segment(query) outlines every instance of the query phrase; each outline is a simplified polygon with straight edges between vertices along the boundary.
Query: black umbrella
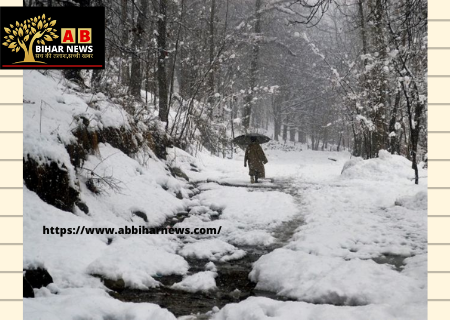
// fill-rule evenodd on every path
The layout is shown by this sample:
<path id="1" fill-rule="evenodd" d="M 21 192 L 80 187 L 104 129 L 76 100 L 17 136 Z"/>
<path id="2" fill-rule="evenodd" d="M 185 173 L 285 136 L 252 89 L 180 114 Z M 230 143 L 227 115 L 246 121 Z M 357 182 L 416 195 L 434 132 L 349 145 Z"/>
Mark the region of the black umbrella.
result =
<path id="1" fill-rule="evenodd" d="M 249 145 L 251 142 L 252 137 L 256 138 L 256 142 L 259 144 L 267 143 L 271 140 L 270 138 L 264 135 L 256 133 L 251 133 L 243 135 L 237 137 L 233 139 L 233 142 L 241 147 L 245 147 Z"/>

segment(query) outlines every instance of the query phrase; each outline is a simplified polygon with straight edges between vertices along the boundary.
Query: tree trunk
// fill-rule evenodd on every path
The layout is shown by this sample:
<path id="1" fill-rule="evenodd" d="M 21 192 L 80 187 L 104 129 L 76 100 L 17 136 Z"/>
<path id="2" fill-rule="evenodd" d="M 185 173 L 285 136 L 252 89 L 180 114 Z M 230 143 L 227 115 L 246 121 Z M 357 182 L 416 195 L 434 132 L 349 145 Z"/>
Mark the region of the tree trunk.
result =
<path id="1" fill-rule="evenodd" d="M 298 132 L 298 140 L 300 143 L 304 143 L 306 142 L 306 138 L 305 134 L 299 126 L 297 130 Z"/>
<path id="2" fill-rule="evenodd" d="M 175 48 L 173 56 L 172 68 L 170 78 L 170 85 L 168 101 L 168 107 L 167 105 L 168 110 L 168 114 L 172 105 L 172 101 L 174 89 L 175 71 L 176 71 L 177 59 L 179 48 L 179 44 L 181 36 L 182 25 L 184 16 L 184 0 L 181 0 L 181 9 L 180 20 L 180 24 L 178 28 L 177 36 L 175 44 Z M 166 125 L 166 132 L 168 129 L 169 122 L 167 120 Z"/>
<path id="3" fill-rule="evenodd" d="M 389 140 L 389 150 L 391 154 L 396 154 L 394 153 L 400 154 L 399 151 L 399 144 L 400 144 L 397 130 L 395 127 L 397 120 L 397 112 L 400 101 L 401 93 L 400 91 L 397 91 L 391 118 L 389 125 L 389 133 L 395 133 L 395 136 L 390 136 Z"/>
<path id="4" fill-rule="evenodd" d="M 92 74 L 91 81 L 91 85 L 93 92 L 97 92 L 101 91 L 101 88 L 100 83 L 103 71 L 102 69 L 94 69 Z"/>
<path id="5" fill-rule="evenodd" d="M 277 100 L 274 94 L 272 94 L 271 97 L 271 104 L 273 112 L 274 130 L 274 139 L 279 142 L 279 137 L 281 130 L 281 114 L 280 116 L 281 111 L 280 104 Z"/>
<path id="6" fill-rule="evenodd" d="M 371 138 L 369 142 L 371 146 L 371 150 L 369 158 L 378 156 L 379 150 L 386 148 L 387 132 L 387 127 L 385 119 L 386 108 L 388 99 L 387 98 L 388 87 L 387 86 L 387 78 L 384 70 L 384 66 L 383 62 L 386 61 L 387 56 L 385 38 L 385 23 L 384 19 L 385 15 L 385 5 L 383 0 L 372 0 L 370 3 L 373 27 L 372 32 L 373 50 L 379 54 L 376 64 L 369 76 L 370 82 L 367 83 L 373 97 L 370 102 L 373 106 L 373 110 L 371 113 L 371 118 L 375 126 L 375 130 L 372 131 Z"/>
<path id="7" fill-rule="evenodd" d="M 360 21 L 360 25 L 361 35 L 363 46 L 363 54 L 367 54 L 367 39 L 365 21 L 363 7 L 363 1 L 365 0 L 359 0 L 358 3 L 358 10 Z"/>
<path id="8" fill-rule="evenodd" d="M 167 0 L 159 0 L 159 7 L 158 30 L 157 42 L 158 48 L 158 69 L 157 73 L 158 81 L 159 103 L 159 119 L 164 122 L 168 122 L 168 88 L 167 84 L 166 63 L 166 57 L 167 53 L 166 44 L 167 10 Z"/>
<path id="9" fill-rule="evenodd" d="M 285 143 L 287 140 L 287 138 L 288 126 L 284 124 L 283 127 L 283 139 Z"/>
<path id="10" fill-rule="evenodd" d="M 341 144 L 342 138 L 342 133 L 341 135 L 340 133 L 337 147 L 337 150 L 339 153 Z"/>
<path id="11" fill-rule="evenodd" d="M 249 128 L 253 105 L 254 92 L 257 82 L 258 65 L 259 55 L 259 43 L 256 38 L 253 42 L 250 69 L 249 88 L 245 98 L 243 125 L 246 132 Z M 257 37 L 261 32 L 261 13 L 260 11 L 262 3 L 262 0 L 256 0 L 255 5 L 255 24 L 254 33 Z"/>
<path id="12" fill-rule="evenodd" d="M 82 80 L 81 73 L 81 69 L 63 69 L 63 74 L 66 79 L 78 82 L 80 85 L 84 85 L 83 78 Z M 90 5 L 90 0 L 80 0 L 82 1 L 78 1 L 80 7 L 89 7 Z M 69 2 L 64 2 L 63 5 L 65 7 L 72 7 L 76 4 Z M 32 55 L 33 46 L 32 45 L 33 39 L 30 43 L 29 51 L 28 53 Z M 34 56 L 33 59 L 34 61 Z"/>
<path id="13" fill-rule="evenodd" d="M 141 0 L 141 7 L 138 11 L 137 23 L 134 31 L 132 47 L 134 52 L 132 56 L 131 68 L 130 89 L 130 94 L 134 97 L 139 100 L 141 99 L 142 70 L 141 69 L 141 51 L 145 33 L 146 27 L 146 23 L 148 11 L 148 0 Z"/>
<path id="14" fill-rule="evenodd" d="M 295 142 L 295 134 L 296 132 L 295 127 L 291 126 L 289 130 L 290 137 L 290 141 L 293 142 Z"/>
<path id="15" fill-rule="evenodd" d="M 277 141 L 279 141 L 279 136 L 281 132 L 281 119 L 278 118 L 280 117 L 275 117 L 274 122 L 274 139 Z"/>
<path id="16" fill-rule="evenodd" d="M 211 0 L 210 16 L 209 25 L 209 61 L 210 65 L 212 65 L 214 61 L 214 28 L 215 10 L 216 2 L 215 0 Z M 212 67 L 209 74 L 209 80 L 208 78 L 210 95 L 212 97 L 214 94 L 214 68 Z"/>
<path id="17" fill-rule="evenodd" d="M 128 44 L 128 37 L 129 27 L 127 22 L 128 22 L 127 10 L 128 4 L 128 0 L 121 0 L 121 22 L 123 27 L 121 37 L 122 37 L 121 41 L 123 46 L 127 46 Z M 122 52 L 122 62 L 121 75 L 122 73 L 121 81 L 123 85 L 128 85 L 129 83 L 129 70 L 128 63 L 127 58 L 128 60 L 128 55 L 126 52 Z"/>

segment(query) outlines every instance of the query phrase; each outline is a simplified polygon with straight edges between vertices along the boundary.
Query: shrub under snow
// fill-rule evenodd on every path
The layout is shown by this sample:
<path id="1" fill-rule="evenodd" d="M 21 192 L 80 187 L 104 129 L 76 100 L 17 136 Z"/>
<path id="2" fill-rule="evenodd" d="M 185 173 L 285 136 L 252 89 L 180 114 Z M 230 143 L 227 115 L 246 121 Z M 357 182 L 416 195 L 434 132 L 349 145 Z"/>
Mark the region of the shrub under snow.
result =
<path id="1" fill-rule="evenodd" d="M 383 180 L 403 180 L 407 179 L 412 180 L 414 179 L 414 172 L 411 161 L 401 156 L 391 154 L 387 151 L 380 149 L 378 158 L 363 160 L 360 158 L 349 159 L 343 166 L 341 177 L 347 179 L 353 179 L 376 180 L 378 181 Z M 425 170 L 419 168 L 419 176 L 423 176 L 423 171 Z"/>

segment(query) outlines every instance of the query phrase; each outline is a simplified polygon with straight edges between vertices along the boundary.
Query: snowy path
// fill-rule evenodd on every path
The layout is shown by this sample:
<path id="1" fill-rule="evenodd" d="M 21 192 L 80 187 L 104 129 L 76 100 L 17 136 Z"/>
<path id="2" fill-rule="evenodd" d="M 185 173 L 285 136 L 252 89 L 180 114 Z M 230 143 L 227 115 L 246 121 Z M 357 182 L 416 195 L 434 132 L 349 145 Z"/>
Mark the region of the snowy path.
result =
<path id="1" fill-rule="evenodd" d="M 287 173 L 291 180 L 290 193 L 295 199 L 304 223 L 297 229 L 292 238 L 284 240 L 286 244 L 261 257 L 253 266 L 249 278 L 257 284 L 255 289 L 273 292 L 279 297 L 300 302 L 281 302 L 253 296 L 241 303 L 228 305 L 215 315 L 213 319 L 264 319 L 277 316 L 283 319 L 426 319 L 426 181 L 417 187 L 411 182 L 412 172 L 409 162 L 402 158 L 383 153 L 380 158 L 367 161 L 355 160 L 347 164 L 348 168 L 341 174 L 345 161 L 344 154 L 309 152 L 282 154 L 276 152 L 272 155 L 282 160 L 274 169 L 277 174 Z M 335 162 L 327 160 L 330 156 L 339 160 Z"/>
<path id="2" fill-rule="evenodd" d="M 425 185 L 416 186 L 408 179 L 412 173 L 407 162 L 400 158 L 386 155 L 367 164 L 358 161 L 341 175 L 342 168 L 348 156 L 344 153 L 312 152 L 281 153 L 275 150 L 268 154 L 279 161 L 267 167 L 275 177 L 274 181 L 254 186 L 247 183 L 239 161 L 211 159 L 199 177 L 209 176 L 209 182 L 198 183 L 199 194 L 191 199 L 189 215 L 175 227 L 222 227 L 221 236 L 186 237 L 178 253 L 186 258 L 190 266 L 188 276 L 174 286 L 170 280 L 162 291 L 163 297 L 150 297 L 149 301 L 166 307 L 177 316 L 200 312 L 193 319 L 211 318 L 216 319 L 262 319 L 279 314 L 281 319 L 332 319 L 337 312 L 339 319 L 423 319 L 426 308 L 426 209 Z M 330 156 L 339 160 L 335 162 L 328 160 Z"/>

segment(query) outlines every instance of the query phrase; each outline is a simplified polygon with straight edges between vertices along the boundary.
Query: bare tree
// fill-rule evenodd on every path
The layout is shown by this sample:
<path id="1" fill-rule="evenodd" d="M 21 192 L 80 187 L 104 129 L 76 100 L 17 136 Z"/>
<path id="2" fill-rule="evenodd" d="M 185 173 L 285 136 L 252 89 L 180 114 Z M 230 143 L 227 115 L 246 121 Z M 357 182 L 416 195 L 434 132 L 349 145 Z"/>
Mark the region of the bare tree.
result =
<path id="1" fill-rule="evenodd" d="M 133 52 L 131 64 L 131 72 L 132 76 L 130 79 L 130 94 L 136 98 L 140 100 L 141 98 L 141 89 L 142 77 L 141 62 L 142 56 L 141 52 L 143 48 L 143 44 L 145 39 L 148 11 L 148 0 L 141 0 L 140 3 L 141 5 L 138 11 L 138 16 L 136 25 L 133 31 L 133 37 L 132 46 Z"/>
<path id="2" fill-rule="evenodd" d="M 157 64 L 158 68 L 157 74 L 158 82 L 159 110 L 159 119 L 164 122 L 168 122 L 168 87 L 167 82 L 166 61 L 166 57 L 168 53 L 166 46 L 166 42 L 167 12 L 167 0 L 159 0 L 159 4 L 158 21 L 157 23 L 158 27 L 157 42 L 158 48 L 158 60 Z"/>

